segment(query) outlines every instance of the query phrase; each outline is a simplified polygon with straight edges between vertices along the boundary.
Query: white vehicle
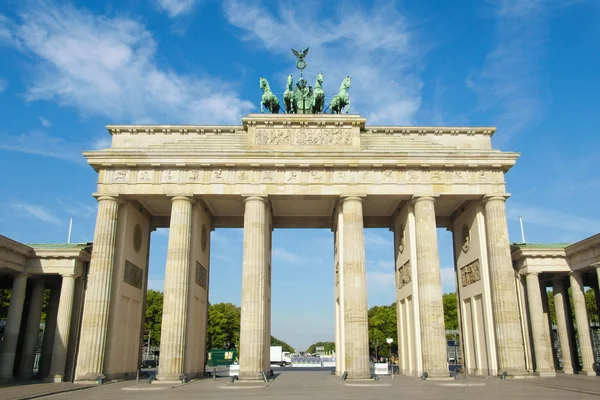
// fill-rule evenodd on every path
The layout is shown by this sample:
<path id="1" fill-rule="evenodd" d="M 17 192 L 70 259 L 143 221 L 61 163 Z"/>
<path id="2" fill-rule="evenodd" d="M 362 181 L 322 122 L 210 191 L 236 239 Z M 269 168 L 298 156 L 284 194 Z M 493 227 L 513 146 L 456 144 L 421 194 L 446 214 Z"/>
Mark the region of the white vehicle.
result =
<path id="1" fill-rule="evenodd" d="M 270 346 L 270 363 L 279 365 L 284 367 L 291 364 L 291 359 L 290 352 L 282 352 L 282 346 Z"/>

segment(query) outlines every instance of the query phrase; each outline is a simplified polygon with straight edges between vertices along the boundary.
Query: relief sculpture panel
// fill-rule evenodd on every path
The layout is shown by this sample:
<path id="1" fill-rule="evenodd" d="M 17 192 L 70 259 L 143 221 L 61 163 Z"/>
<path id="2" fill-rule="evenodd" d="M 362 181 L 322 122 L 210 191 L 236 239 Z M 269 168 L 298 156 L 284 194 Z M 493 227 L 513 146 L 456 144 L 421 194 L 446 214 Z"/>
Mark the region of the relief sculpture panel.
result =
<path id="1" fill-rule="evenodd" d="M 411 281 L 410 260 L 407 261 L 407 262 L 398 268 L 398 289 L 400 289 L 410 283 Z"/>
<path id="2" fill-rule="evenodd" d="M 480 267 L 480 263 L 478 259 L 460 268 L 461 274 L 461 282 L 463 288 L 474 283 L 481 280 Z"/>
<path id="3" fill-rule="evenodd" d="M 352 129 L 342 128 L 302 129 L 290 129 L 286 128 L 276 129 L 265 129 L 257 128 L 255 132 L 255 145 L 302 145 L 306 146 L 319 145 L 352 145 Z"/>

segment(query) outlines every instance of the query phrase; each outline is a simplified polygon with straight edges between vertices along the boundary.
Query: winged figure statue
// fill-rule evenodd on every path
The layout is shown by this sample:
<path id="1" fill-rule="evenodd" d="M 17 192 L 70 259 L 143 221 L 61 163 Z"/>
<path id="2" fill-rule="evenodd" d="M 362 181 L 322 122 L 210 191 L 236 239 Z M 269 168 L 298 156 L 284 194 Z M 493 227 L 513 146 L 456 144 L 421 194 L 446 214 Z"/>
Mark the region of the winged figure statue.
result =
<path id="1" fill-rule="evenodd" d="M 293 54 L 297 57 L 299 61 L 302 60 L 303 60 L 303 58 L 307 56 L 309 49 L 309 48 L 304 49 L 306 50 L 300 51 L 300 52 L 292 48 L 292 50 Z"/>

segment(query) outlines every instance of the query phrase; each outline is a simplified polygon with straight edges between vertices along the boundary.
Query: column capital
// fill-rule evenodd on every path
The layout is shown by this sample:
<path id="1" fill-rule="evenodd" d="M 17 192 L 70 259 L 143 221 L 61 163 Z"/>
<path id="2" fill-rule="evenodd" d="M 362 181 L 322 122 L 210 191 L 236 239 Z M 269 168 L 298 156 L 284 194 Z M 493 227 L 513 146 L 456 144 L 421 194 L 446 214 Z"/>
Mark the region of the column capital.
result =
<path id="1" fill-rule="evenodd" d="M 182 200 L 189 201 L 187 202 L 193 203 L 194 201 L 193 195 L 178 194 L 171 197 L 171 201 Z"/>
<path id="2" fill-rule="evenodd" d="M 268 204 L 268 197 L 266 196 L 252 195 L 248 195 L 250 196 L 242 196 L 243 198 L 243 202 L 245 203 L 249 201 L 259 201 L 265 203 L 263 204 Z"/>
<path id="3" fill-rule="evenodd" d="M 117 204 L 121 204 L 124 200 L 116 195 L 96 195 L 94 196 L 98 202 L 105 201 L 111 201 L 117 203 Z"/>
<path id="4" fill-rule="evenodd" d="M 426 195 L 413 195 L 410 201 L 413 204 L 415 204 L 422 201 L 428 201 L 435 202 L 439 196 L 439 195 L 432 194 L 428 194 Z"/>
<path id="5" fill-rule="evenodd" d="M 505 193 L 503 194 L 492 194 L 484 195 L 482 201 L 484 204 L 490 201 L 501 201 L 505 202 L 510 196 L 510 194 L 509 193 Z"/>
<path id="6" fill-rule="evenodd" d="M 68 272 L 66 273 L 62 273 L 60 274 L 62 278 L 67 278 L 71 277 L 72 278 L 76 278 L 76 274 L 73 272 Z"/>
<path id="7" fill-rule="evenodd" d="M 582 275 L 581 271 L 570 271 L 569 274 L 569 276 L 571 276 L 575 278 L 581 278 L 582 276 Z"/>
<path id="8" fill-rule="evenodd" d="M 527 276 L 539 276 L 541 272 L 537 271 L 529 271 L 524 274 Z"/>
<path id="9" fill-rule="evenodd" d="M 340 200 L 342 200 L 342 202 L 351 201 L 358 201 L 362 203 L 363 202 L 366 195 L 350 195 L 346 196 L 340 196 Z"/>

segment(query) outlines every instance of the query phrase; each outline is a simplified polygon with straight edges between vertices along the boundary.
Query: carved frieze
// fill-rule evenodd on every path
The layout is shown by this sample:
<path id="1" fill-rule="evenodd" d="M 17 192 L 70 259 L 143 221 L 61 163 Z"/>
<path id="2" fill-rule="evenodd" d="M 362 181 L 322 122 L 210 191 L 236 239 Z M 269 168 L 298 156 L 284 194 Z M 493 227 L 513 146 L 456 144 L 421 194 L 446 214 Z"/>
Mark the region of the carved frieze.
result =
<path id="1" fill-rule="evenodd" d="M 304 146 L 325 145 L 331 145 L 335 146 L 344 145 L 352 145 L 352 130 L 345 128 L 309 128 L 311 129 L 297 128 L 293 129 L 287 128 L 274 129 L 258 128 L 255 131 L 255 145 L 300 145 Z"/>
<path id="2" fill-rule="evenodd" d="M 408 260 L 408 261 L 398 268 L 398 289 L 400 289 L 406 285 L 411 282 L 411 269 L 410 260 Z"/>
<path id="3" fill-rule="evenodd" d="M 460 268 L 461 274 L 461 284 L 463 288 L 474 283 L 481 280 L 480 263 L 478 259 Z"/>
<path id="4" fill-rule="evenodd" d="M 115 170 L 113 174 L 113 182 L 118 183 L 123 183 L 129 181 L 130 171 L 126 170 Z"/>
<path id="5" fill-rule="evenodd" d="M 124 270 L 123 281 L 127 284 L 141 290 L 143 285 L 143 276 L 144 274 L 142 269 L 138 267 L 134 264 L 128 261 L 125 261 Z"/>
<path id="6" fill-rule="evenodd" d="M 153 177 L 154 171 L 148 170 L 139 170 L 138 173 L 137 177 L 137 181 L 141 183 L 149 183 L 153 181 Z"/>
<path id="7" fill-rule="evenodd" d="M 206 268 L 198 262 L 196 261 L 195 282 L 195 283 L 201 287 L 206 290 L 207 288 L 207 283 L 208 273 Z"/>

